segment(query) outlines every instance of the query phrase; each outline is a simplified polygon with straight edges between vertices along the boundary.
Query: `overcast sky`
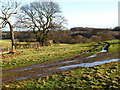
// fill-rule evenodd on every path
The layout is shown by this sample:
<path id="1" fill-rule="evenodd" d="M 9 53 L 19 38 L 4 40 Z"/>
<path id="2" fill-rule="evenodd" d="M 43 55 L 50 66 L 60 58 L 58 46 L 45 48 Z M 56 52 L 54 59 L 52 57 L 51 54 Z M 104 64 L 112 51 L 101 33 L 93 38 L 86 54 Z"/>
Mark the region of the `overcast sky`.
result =
<path id="1" fill-rule="evenodd" d="M 68 21 L 68 29 L 72 28 L 73 27 L 87 27 L 104 28 L 115 28 L 113 27 L 118 26 L 118 4 L 119 0 L 51 0 L 53 1 L 57 1 L 60 5 L 62 11 L 63 11 L 62 13 Z M 17 0 L 19 1 L 23 1 L 21 2 L 28 3 L 36 0 Z M 51 1 L 49 0 L 41 0 L 44 1 Z"/>

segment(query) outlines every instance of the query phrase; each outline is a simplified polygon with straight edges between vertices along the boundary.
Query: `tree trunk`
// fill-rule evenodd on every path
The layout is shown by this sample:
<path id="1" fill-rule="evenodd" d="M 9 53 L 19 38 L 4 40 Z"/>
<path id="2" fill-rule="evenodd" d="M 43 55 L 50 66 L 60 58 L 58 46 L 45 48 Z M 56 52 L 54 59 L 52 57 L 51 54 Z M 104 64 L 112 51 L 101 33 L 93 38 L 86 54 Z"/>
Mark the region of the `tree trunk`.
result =
<path id="1" fill-rule="evenodd" d="M 42 38 L 41 42 L 41 46 L 44 46 L 44 38 Z"/>
<path id="2" fill-rule="evenodd" d="M 16 50 L 15 49 L 15 44 L 14 40 L 15 42 L 14 37 L 13 26 L 11 25 L 9 21 L 8 22 L 10 28 L 10 32 L 12 45 L 12 51 Z"/>

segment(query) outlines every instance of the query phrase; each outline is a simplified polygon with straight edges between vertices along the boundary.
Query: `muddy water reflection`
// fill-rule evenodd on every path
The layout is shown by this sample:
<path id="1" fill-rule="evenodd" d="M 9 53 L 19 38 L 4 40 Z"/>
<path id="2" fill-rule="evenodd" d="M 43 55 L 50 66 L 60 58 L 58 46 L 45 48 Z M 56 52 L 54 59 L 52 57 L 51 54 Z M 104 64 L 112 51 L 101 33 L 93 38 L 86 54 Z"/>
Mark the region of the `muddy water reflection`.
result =
<path id="1" fill-rule="evenodd" d="M 26 68 L 22 69 L 14 70 L 15 71 L 20 71 L 31 70 L 33 68 Z"/>
<path id="2" fill-rule="evenodd" d="M 15 79 L 16 80 L 20 80 L 30 78 L 30 76 L 26 76 L 28 77 L 23 77 Z"/>
<path id="3" fill-rule="evenodd" d="M 81 63 L 82 64 L 68 65 L 68 66 L 61 66 L 61 67 L 57 67 L 58 68 L 54 67 L 54 68 L 49 68 L 49 69 L 47 69 L 49 71 L 46 73 L 46 72 L 43 72 L 34 76 L 43 76 L 43 75 L 47 75 L 53 73 L 53 72 L 59 72 L 59 70 L 65 71 L 64 70 L 69 70 L 70 68 L 76 68 L 76 67 L 91 67 L 91 66 L 101 65 L 101 64 L 110 63 L 110 62 L 120 61 L 119 59 L 110 59 L 110 60 L 106 60 L 106 61 L 97 61 L 97 62 L 93 62 L 93 63 Z M 23 80 L 24 79 L 32 78 L 32 76 L 21 77 L 21 78 L 18 78 L 14 80 Z M 67 61 L 63 63 L 69 63 L 69 62 L 78 61 L 78 60 Z M 59 70 L 56 69 L 59 69 Z M 54 70 L 55 70 L 55 71 Z M 56 70 L 57 70 L 57 71 Z"/>
<path id="4" fill-rule="evenodd" d="M 107 52 L 107 50 L 102 50 L 99 52 Z"/>
<path id="5" fill-rule="evenodd" d="M 88 57 L 87 58 L 97 57 L 96 56 L 98 55 L 93 55 Z"/>
<path id="6" fill-rule="evenodd" d="M 43 66 L 37 65 L 31 66 L 30 68 L 26 68 L 15 70 L 13 71 L 24 71 L 34 69 L 38 68 L 42 68 L 52 66 L 63 64 L 74 62 L 78 61 L 80 60 L 70 60 L 72 61 L 67 61 L 56 63 L 48 65 L 41 65 Z"/>
<path id="7" fill-rule="evenodd" d="M 42 76 L 44 74 L 38 74 L 35 76 Z"/>
<path id="8" fill-rule="evenodd" d="M 66 63 L 67 63 L 79 61 L 80 60 L 73 60 L 69 61 L 62 62 L 59 64 Z"/>
<path id="9" fill-rule="evenodd" d="M 91 63 L 85 63 L 73 65 L 66 66 L 56 68 L 58 69 L 66 69 L 70 68 L 83 67 L 89 67 L 103 64 L 117 61 L 120 61 L 119 59 L 112 59 L 104 61 L 99 61 Z"/>

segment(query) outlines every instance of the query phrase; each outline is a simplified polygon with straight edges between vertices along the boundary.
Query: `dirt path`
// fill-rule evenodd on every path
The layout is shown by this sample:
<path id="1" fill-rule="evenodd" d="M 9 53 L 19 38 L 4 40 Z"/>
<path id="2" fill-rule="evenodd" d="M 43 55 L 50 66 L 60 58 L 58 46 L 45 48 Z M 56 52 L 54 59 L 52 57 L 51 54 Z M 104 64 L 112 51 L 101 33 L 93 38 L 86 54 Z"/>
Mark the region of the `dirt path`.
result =
<path id="1" fill-rule="evenodd" d="M 7 74 L 4 76 L 3 75 L 2 82 L 2 83 L 6 83 L 13 82 L 17 80 L 22 80 L 30 78 L 43 76 L 45 75 L 54 74 L 65 71 L 79 68 L 84 68 L 79 65 L 81 64 L 90 62 L 93 63 L 91 62 L 101 61 L 113 59 L 117 59 L 120 58 L 120 57 L 114 57 L 110 58 L 109 56 L 117 54 L 120 54 L 120 52 L 116 52 L 112 53 L 101 53 L 97 55 L 92 56 L 82 57 L 83 54 L 86 54 L 84 53 L 73 56 L 70 57 L 62 60 L 48 62 L 36 65 L 27 66 L 20 68 L 13 69 L 9 70 L 5 70 L 4 69 L 3 74 Z M 88 53 L 87 51 L 86 53 Z"/>

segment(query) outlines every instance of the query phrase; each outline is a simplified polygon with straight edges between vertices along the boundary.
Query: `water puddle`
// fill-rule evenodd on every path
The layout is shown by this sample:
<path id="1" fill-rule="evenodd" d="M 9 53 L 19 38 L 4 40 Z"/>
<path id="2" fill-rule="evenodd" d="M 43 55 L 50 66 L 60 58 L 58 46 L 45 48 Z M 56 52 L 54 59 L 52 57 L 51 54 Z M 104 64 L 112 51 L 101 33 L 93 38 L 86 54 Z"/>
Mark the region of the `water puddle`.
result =
<path id="1" fill-rule="evenodd" d="M 93 55 L 88 57 L 87 58 L 97 57 L 96 56 L 98 55 Z"/>
<path id="2" fill-rule="evenodd" d="M 98 61 L 90 63 L 84 63 L 73 65 L 63 66 L 55 68 L 51 68 L 51 70 L 53 70 L 53 71 L 46 73 L 37 74 L 36 76 L 40 76 L 49 74 L 53 72 L 55 70 L 54 69 L 58 69 L 67 70 L 71 68 L 82 67 L 90 67 L 99 65 L 112 62 L 119 61 L 120 61 L 120 59 L 109 59 L 111 60 L 99 61 Z M 27 77 L 23 77 L 15 79 L 16 80 L 21 80 L 31 78 L 33 76 L 25 76 Z M 63 62 L 66 63 L 72 62 L 75 61 L 79 61 L 77 60 L 74 60 L 70 61 Z"/>
<path id="3" fill-rule="evenodd" d="M 74 68 L 80 66 L 80 64 L 75 64 L 77 65 L 73 65 L 65 66 L 57 68 L 58 69 L 63 69 Z"/>
<path id="4" fill-rule="evenodd" d="M 62 63 L 66 63 L 75 62 L 79 60 L 72 60 L 70 61 L 61 62 L 60 64 Z"/>
<path id="5" fill-rule="evenodd" d="M 15 70 L 12 71 L 24 71 L 33 69 L 37 68 L 46 67 L 44 66 L 34 65 L 36 66 L 31 66 L 31 68 L 26 68 Z"/>
<path id="6" fill-rule="evenodd" d="M 49 74 L 53 72 L 47 72 L 49 73 L 37 74 L 36 76 L 48 75 Z"/>
<path id="7" fill-rule="evenodd" d="M 120 61 L 119 59 L 112 59 L 104 61 L 99 61 L 91 63 L 85 63 L 73 65 L 65 66 L 57 68 L 58 69 L 66 69 L 70 68 L 83 67 L 88 67 L 95 66 L 107 63 L 118 61 Z"/>
<path id="8" fill-rule="evenodd" d="M 42 76 L 44 74 L 38 74 L 35 76 Z"/>
<path id="9" fill-rule="evenodd" d="M 48 65 L 40 66 L 35 66 L 34 68 L 46 67 L 58 65 L 68 63 L 77 61 L 79 60 L 72 60 L 70 61 L 60 62 Z"/>
<path id="10" fill-rule="evenodd" d="M 25 69 L 14 70 L 15 71 L 20 71 L 31 70 L 33 68 L 23 68 Z"/>
<path id="11" fill-rule="evenodd" d="M 58 65 L 68 63 L 74 62 L 79 60 L 70 60 L 72 61 L 68 61 L 57 63 L 52 64 L 48 65 L 44 65 L 40 66 L 39 65 L 31 66 L 33 68 L 26 68 L 15 70 L 13 71 L 24 71 L 33 69 L 46 67 Z"/>
<path id="12" fill-rule="evenodd" d="M 107 45 L 108 46 L 108 44 L 106 44 L 106 47 L 103 49 L 103 50 L 100 51 L 100 54 L 101 52 L 108 52 L 106 49 L 108 49 Z M 92 58 L 92 57 L 96 57 L 97 55 L 92 55 L 86 58 Z M 107 48 L 105 49 L 105 48 Z"/>
<path id="13" fill-rule="evenodd" d="M 99 52 L 107 52 L 107 50 L 102 50 Z"/>
<path id="14" fill-rule="evenodd" d="M 87 54 L 89 51 L 86 51 Z"/>
<path id="15" fill-rule="evenodd" d="M 20 80 L 30 78 L 30 76 L 26 76 L 28 77 L 23 77 L 15 79 L 16 80 Z"/>

